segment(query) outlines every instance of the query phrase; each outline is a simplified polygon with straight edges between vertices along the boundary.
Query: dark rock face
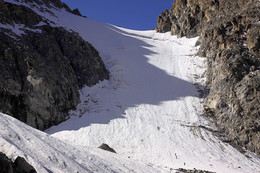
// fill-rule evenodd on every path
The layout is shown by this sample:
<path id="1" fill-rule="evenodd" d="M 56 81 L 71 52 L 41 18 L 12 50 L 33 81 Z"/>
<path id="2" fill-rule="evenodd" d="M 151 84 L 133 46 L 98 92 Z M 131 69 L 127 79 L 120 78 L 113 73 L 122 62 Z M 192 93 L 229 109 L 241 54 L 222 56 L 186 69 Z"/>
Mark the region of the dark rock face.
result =
<path id="1" fill-rule="evenodd" d="M 35 3 L 40 6 L 44 5 L 49 8 L 53 7 L 60 8 L 65 8 L 68 12 L 72 12 L 72 10 L 64 3 L 59 0 L 23 0 L 23 2 L 30 3 Z"/>
<path id="2" fill-rule="evenodd" d="M 53 28 L 37 14 L 29 8 L 8 3 L 4 3 L 1 9 L 5 15 L 0 17 L 2 23 L 12 25 L 22 24 L 25 26 L 23 30 L 24 34 L 20 36 L 15 34 L 10 29 L 0 28 L 0 67 L 1 71 L 0 76 L 0 111 L 8 114 L 36 128 L 43 130 L 64 121 L 67 115 L 69 110 L 74 108 L 79 102 L 79 95 L 78 90 L 85 85 L 91 86 L 102 80 L 110 78 L 105 66 L 98 53 L 93 46 L 85 41 L 75 32 L 69 32 L 62 28 Z M 46 25 L 34 26 L 41 22 L 47 23 Z"/>
<path id="3" fill-rule="evenodd" d="M 233 145 L 243 147 L 260 155 L 260 70 L 260 0 L 250 0 L 246 1 L 242 0 L 214 0 L 210 1 L 198 0 L 176 0 L 171 9 L 168 15 L 167 26 L 171 25 L 171 31 L 174 35 L 191 37 L 200 36 L 199 42 L 200 44 L 199 56 L 207 57 L 208 70 L 207 73 L 208 84 L 210 88 L 209 94 L 205 100 L 205 114 L 214 118 L 216 123 L 221 131 L 225 132 Z M 157 31 L 166 32 L 169 30 L 161 30 L 165 24 L 162 22 L 158 22 Z"/>
<path id="4" fill-rule="evenodd" d="M 36 171 L 33 166 L 32 166 L 23 158 L 18 156 L 14 162 L 12 162 L 8 157 L 7 159 L 6 155 L 0 152 L 0 173 L 36 173 Z"/>
<path id="5" fill-rule="evenodd" d="M 116 151 L 112 148 L 108 146 L 108 145 L 103 143 L 103 144 L 98 147 L 98 148 L 111 152 L 116 153 Z"/>

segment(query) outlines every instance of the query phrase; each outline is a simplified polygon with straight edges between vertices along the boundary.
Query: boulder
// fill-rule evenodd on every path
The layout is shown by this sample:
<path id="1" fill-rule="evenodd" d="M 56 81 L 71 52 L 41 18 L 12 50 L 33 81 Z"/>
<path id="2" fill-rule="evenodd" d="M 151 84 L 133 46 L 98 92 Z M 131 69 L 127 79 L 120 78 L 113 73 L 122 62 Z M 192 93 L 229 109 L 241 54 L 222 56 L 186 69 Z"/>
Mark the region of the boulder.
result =
<path id="1" fill-rule="evenodd" d="M 103 144 L 98 147 L 98 148 L 111 152 L 116 153 L 116 151 L 112 148 L 107 145 L 108 144 L 103 143 Z"/>

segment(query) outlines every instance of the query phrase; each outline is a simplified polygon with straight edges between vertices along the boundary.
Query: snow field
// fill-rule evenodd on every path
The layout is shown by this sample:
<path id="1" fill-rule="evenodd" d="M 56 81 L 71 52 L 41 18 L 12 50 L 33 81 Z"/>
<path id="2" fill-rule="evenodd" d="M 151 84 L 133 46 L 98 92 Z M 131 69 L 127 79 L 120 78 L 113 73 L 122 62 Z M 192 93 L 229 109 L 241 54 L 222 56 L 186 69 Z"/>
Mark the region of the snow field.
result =
<path id="1" fill-rule="evenodd" d="M 100 53 L 111 73 L 111 80 L 102 82 L 91 88 L 85 87 L 82 91 L 82 101 L 77 110 L 71 112 L 74 117 L 56 127 L 50 129 L 46 132 L 62 140 L 69 141 L 78 145 L 96 147 L 103 143 L 107 143 L 117 151 L 119 155 L 130 158 L 143 163 L 157 167 L 162 171 L 176 169 L 182 167 L 189 169 L 196 168 L 219 172 L 255 172 L 259 169 L 258 165 L 227 144 L 220 141 L 201 126 L 210 126 L 206 120 L 201 117 L 202 99 L 198 97 L 197 87 L 203 88 L 206 59 L 195 56 L 198 49 L 194 46 L 198 38 L 190 39 L 183 38 L 179 39 L 169 33 L 161 34 L 150 31 L 135 31 L 97 22 L 90 19 L 78 18 L 86 22 L 66 19 L 75 16 L 63 16 L 63 25 L 79 33 L 83 38 L 91 43 Z M 195 83 L 200 83 L 196 88 Z"/>
<path id="2" fill-rule="evenodd" d="M 43 173 L 47 173 L 51 172 L 56 173 L 74 173 L 98 172 L 102 173 L 109 172 L 160 172 L 156 168 L 152 168 L 139 163 L 137 163 L 127 158 L 120 157 L 119 155 L 98 149 L 86 147 L 75 146 L 66 142 L 63 142 L 42 132 L 32 128 L 21 122 L 7 115 L 0 113 L 0 151 L 5 153 L 10 158 L 14 159 L 18 156 L 24 157 L 29 163 L 33 165 L 38 172 Z"/>

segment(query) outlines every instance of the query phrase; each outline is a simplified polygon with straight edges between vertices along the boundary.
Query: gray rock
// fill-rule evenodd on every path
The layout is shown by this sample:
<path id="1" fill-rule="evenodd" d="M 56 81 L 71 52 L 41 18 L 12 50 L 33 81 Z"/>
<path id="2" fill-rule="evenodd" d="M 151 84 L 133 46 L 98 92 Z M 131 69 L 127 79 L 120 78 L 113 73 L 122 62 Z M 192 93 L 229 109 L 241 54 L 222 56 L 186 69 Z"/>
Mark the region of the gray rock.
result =
<path id="1" fill-rule="evenodd" d="M 10 18 L 11 23 L 22 24 L 27 25 L 25 26 L 32 27 L 33 25 L 37 25 L 40 21 L 43 21 L 42 17 L 38 15 L 35 15 L 35 12 L 32 10 L 24 6 L 20 6 L 7 3 L 5 3 L 6 6 L 8 10 L 8 12 L 6 11 Z"/>

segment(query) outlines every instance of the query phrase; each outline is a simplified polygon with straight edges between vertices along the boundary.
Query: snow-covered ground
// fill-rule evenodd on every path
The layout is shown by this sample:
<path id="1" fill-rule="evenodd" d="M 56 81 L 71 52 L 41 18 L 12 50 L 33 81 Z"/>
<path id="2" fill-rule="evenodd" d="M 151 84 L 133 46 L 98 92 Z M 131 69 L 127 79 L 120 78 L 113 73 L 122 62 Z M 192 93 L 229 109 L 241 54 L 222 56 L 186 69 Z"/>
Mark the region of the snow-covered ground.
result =
<path id="1" fill-rule="evenodd" d="M 0 113 L 0 151 L 6 154 L 10 158 L 14 159 L 18 156 L 24 157 L 28 162 L 34 166 L 38 173 L 76 173 L 97 172 L 101 173 L 110 172 L 159 172 L 159 169 L 153 168 L 126 158 L 124 158 L 119 155 L 98 149 L 81 146 L 76 146 L 59 140 L 45 133 L 32 128 L 21 122 L 7 115 Z"/>
<path id="2" fill-rule="evenodd" d="M 206 58 L 194 56 L 199 48 L 194 46 L 197 39 L 178 38 L 167 33 L 163 34 L 152 31 L 136 31 L 122 28 L 73 15 L 63 10 L 51 9 L 55 16 L 39 11 L 35 5 L 34 10 L 46 18 L 54 22 L 53 26 L 61 26 L 79 33 L 81 37 L 92 44 L 98 50 L 110 73 L 110 80 L 101 82 L 92 87 L 84 87 L 81 91 L 81 101 L 76 110 L 70 111 L 71 118 L 65 122 L 49 129 L 44 133 L 33 129 L 1 113 L 0 149 L 13 158 L 19 155 L 23 156 L 41 172 L 48 169 L 54 172 L 131 172 L 175 172 L 174 169 L 183 168 L 190 169 L 194 168 L 218 172 L 260 172 L 260 159 L 248 152 L 247 157 L 229 145 L 218 140 L 208 129 L 215 129 L 201 116 L 203 99 L 199 97 L 198 89 L 203 88 Z M 106 143 L 116 150 L 118 154 L 107 153 L 96 148 L 103 143 Z M 15 1 L 7 0 L 13 3 L 19 3 Z"/>

